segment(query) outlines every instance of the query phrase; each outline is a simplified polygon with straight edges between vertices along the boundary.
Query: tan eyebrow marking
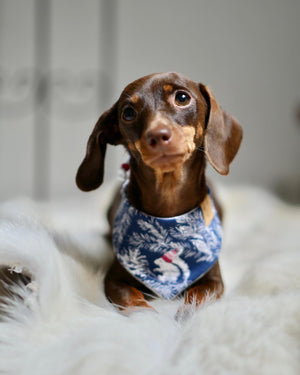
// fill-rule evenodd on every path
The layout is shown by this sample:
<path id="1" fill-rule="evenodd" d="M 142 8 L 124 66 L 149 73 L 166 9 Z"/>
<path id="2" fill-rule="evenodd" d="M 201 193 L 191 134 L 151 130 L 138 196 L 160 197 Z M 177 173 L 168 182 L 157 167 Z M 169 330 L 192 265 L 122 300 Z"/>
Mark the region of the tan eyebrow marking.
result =
<path id="1" fill-rule="evenodd" d="M 138 102 L 139 98 L 140 97 L 136 94 L 134 94 L 130 99 L 131 102 L 135 104 Z"/>
<path id="2" fill-rule="evenodd" d="M 168 93 L 169 91 L 169 93 L 173 91 L 173 86 L 170 84 L 166 84 L 163 86 L 163 90 Z"/>

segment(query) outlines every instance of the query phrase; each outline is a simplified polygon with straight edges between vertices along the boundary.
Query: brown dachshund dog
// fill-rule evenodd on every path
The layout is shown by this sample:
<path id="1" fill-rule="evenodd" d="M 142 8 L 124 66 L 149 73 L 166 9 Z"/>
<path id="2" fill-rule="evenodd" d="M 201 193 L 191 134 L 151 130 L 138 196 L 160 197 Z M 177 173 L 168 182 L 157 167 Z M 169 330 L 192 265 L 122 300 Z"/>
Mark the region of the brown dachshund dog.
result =
<path id="1" fill-rule="evenodd" d="M 181 74 L 175 73 L 151 74 L 136 80 L 125 88 L 117 102 L 100 117 L 88 141 L 86 155 L 77 172 L 76 183 L 81 190 L 88 191 L 98 188 L 103 181 L 105 152 L 107 144 L 125 146 L 130 156 L 130 175 L 126 190 L 126 198 L 135 209 L 153 217 L 165 218 L 176 217 L 201 206 L 204 217 L 211 214 L 211 202 L 207 202 L 207 184 L 205 176 L 206 158 L 219 174 L 228 175 L 229 166 L 238 151 L 242 138 L 242 129 L 236 120 L 221 109 L 209 88 L 200 83 L 196 83 Z M 122 310 L 134 307 L 150 307 L 147 301 L 153 294 L 150 289 L 127 271 L 116 257 L 105 279 L 105 290 L 107 298 Z M 223 293 L 224 288 L 218 259 L 208 271 L 185 289 L 185 305 L 194 302 L 199 305 L 208 297 L 219 298 Z M 118 193 L 109 211 L 109 220 L 112 227 L 122 196 Z M 221 218 L 221 209 L 213 197 L 214 204 Z"/>

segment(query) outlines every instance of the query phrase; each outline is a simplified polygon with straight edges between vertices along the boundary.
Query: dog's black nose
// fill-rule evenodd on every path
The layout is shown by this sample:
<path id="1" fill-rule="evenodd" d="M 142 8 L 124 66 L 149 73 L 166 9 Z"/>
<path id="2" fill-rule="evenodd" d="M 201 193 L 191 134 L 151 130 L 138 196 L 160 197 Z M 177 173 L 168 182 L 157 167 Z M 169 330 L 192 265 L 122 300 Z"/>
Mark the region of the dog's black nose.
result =
<path id="1" fill-rule="evenodd" d="M 156 128 L 148 131 L 146 135 L 146 140 L 147 144 L 154 148 L 158 145 L 164 146 L 170 143 L 172 135 L 172 133 L 170 129 L 166 127 L 158 127 Z"/>

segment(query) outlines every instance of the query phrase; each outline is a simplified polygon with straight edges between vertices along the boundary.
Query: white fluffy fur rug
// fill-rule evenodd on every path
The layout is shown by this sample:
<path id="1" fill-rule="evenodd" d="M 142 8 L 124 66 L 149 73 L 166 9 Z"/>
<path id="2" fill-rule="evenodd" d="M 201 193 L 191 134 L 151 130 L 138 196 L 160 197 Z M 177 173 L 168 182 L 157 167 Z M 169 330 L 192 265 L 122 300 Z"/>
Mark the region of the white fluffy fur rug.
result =
<path id="1" fill-rule="evenodd" d="M 221 258 L 221 265 L 226 286 L 226 295 L 221 301 L 207 304 L 199 309 L 191 308 L 189 314 L 176 321 L 174 317 L 181 300 L 169 302 L 157 299 L 152 304 L 157 312 L 140 310 L 124 317 L 104 298 L 102 281 L 104 272 L 110 261 L 110 254 L 101 235 L 106 229 L 104 210 L 110 194 L 108 187 L 91 194 L 83 194 L 80 201 L 72 199 L 54 203 L 40 204 L 24 200 L 9 202 L 0 206 L 0 263 L 31 274 L 34 280 L 28 287 L 17 288 L 19 293 L 26 300 L 16 299 L 11 302 L 5 318 L 0 323 L 0 373 L 6 375 L 115 374 L 158 374 L 188 375 L 203 374 L 278 374 L 283 375 L 300 374 L 299 344 L 300 340 L 300 250 L 300 208 L 285 205 L 267 192 L 253 188 L 219 188 L 221 197 L 226 209 L 224 246 Z"/>

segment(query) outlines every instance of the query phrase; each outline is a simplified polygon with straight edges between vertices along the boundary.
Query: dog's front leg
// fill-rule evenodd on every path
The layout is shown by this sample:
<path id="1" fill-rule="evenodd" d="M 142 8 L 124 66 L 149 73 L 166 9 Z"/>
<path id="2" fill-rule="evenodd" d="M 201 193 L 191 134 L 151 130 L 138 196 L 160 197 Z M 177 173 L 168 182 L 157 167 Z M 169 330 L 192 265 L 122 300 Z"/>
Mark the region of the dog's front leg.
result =
<path id="1" fill-rule="evenodd" d="M 135 308 L 151 308 L 151 306 L 147 303 L 143 294 L 138 290 L 136 288 L 121 282 L 107 281 L 105 284 L 105 291 L 107 296 L 110 301 L 118 307 L 121 311 L 128 310 Z"/>
<path id="2" fill-rule="evenodd" d="M 152 308 L 146 301 L 143 293 L 133 286 L 131 285 L 127 271 L 121 266 L 117 260 L 115 260 L 109 271 L 106 276 L 105 281 L 105 291 L 106 297 L 122 311 L 123 311 L 135 308 Z"/>
<path id="3" fill-rule="evenodd" d="M 198 282 L 192 285 L 190 289 L 188 289 L 185 295 L 185 304 L 191 304 L 195 303 L 196 306 L 201 304 L 207 301 L 212 299 L 216 299 L 220 298 L 223 294 L 224 290 L 224 286 L 220 270 L 219 263 L 217 262 Z"/>
<path id="4" fill-rule="evenodd" d="M 224 290 L 224 286 L 218 262 L 217 262 L 207 274 L 197 282 L 194 284 L 186 291 L 184 305 L 179 308 L 175 316 L 175 320 L 184 320 L 188 318 L 193 312 L 195 307 L 199 306 L 206 302 L 220 298 L 223 294 Z"/>

